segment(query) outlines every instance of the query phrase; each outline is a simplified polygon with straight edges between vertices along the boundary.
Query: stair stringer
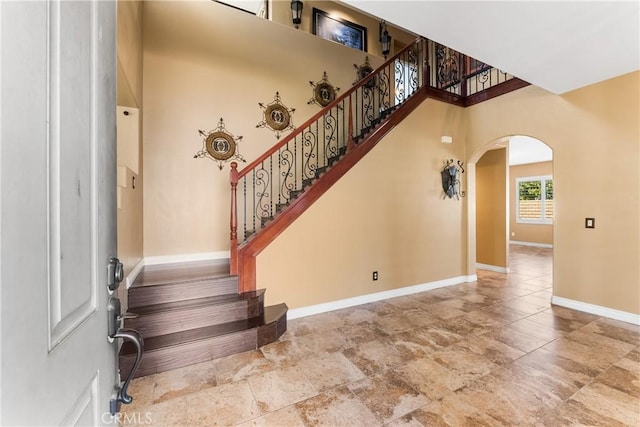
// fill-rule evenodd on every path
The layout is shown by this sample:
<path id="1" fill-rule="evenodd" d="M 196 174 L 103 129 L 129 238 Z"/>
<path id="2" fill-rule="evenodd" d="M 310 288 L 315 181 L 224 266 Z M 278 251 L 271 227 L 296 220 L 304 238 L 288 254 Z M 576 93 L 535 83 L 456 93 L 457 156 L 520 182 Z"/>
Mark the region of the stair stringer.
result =
<path id="1" fill-rule="evenodd" d="M 391 130 L 401 122 L 423 102 L 428 98 L 428 87 L 424 85 L 379 124 L 356 145 L 347 151 L 344 157 L 336 163 L 314 182 L 287 207 L 269 222 L 254 236 L 239 246 L 237 250 L 237 259 L 239 283 L 238 282 L 239 292 L 248 292 L 256 289 L 256 257 L 291 224 L 310 207 L 343 176 L 383 139 Z"/>

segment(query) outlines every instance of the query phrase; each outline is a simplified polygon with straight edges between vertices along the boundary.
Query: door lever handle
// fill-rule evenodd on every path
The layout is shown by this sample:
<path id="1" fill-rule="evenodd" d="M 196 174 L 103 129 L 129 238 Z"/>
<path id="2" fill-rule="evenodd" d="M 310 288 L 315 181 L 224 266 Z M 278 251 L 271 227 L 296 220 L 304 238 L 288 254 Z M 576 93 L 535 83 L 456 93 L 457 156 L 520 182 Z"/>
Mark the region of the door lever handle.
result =
<path id="1" fill-rule="evenodd" d="M 118 390 L 116 401 L 126 404 L 130 404 L 133 400 L 132 396 L 128 395 L 127 389 L 132 379 L 140 364 L 144 348 L 144 343 L 143 338 L 138 331 L 132 329 L 121 328 L 116 333 L 113 338 L 121 338 L 132 343 L 136 350 L 136 355 L 134 363 L 122 386 Z"/>
<path id="2" fill-rule="evenodd" d="M 138 317 L 138 315 L 133 313 L 121 313 L 121 309 L 120 300 L 114 296 L 109 299 L 107 310 L 108 316 L 108 337 L 110 341 L 120 338 L 126 341 L 131 342 L 135 349 L 136 353 L 133 365 L 124 382 L 121 387 L 118 383 L 115 388 L 115 397 L 110 400 L 110 410 L 112 415 L 118 412 L 122 403 L 129 404 L 133 401 L 133 397 L 128 394 L 127 390 L 131 380 L 139 367 L 144 350 L 144 343 L 143 338 L 139 332 L 135 330 L 121 327 L 122 319 Z"/>

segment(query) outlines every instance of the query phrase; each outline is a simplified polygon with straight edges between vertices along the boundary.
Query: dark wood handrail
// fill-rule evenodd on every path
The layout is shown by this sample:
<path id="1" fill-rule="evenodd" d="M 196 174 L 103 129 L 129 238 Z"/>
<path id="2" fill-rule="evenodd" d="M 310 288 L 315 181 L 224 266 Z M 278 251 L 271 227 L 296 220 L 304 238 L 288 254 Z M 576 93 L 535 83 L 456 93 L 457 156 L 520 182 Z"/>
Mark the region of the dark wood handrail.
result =
<path id="1" fill-rule="evenodd" d="M 251 171 L 258 166 L 264 161 L 270 157 L 279 149 L 304 131 L 308 127 L 323 117 L 326 112 L 340 104 L 343 100 L 350 96 L 369 81 L 374 78 L 378 72 L 374 71 L 358 82 L 348 90 L 306 121 L 260 156 L 243 168 L 237 175 L 237 181 L 246 175 Z M 414 41 L 406 46 L 394 56 L 383 63 L 377 70 L 383 69 L 411 48 L 420 42 L 423 38 L 418 38 Z"/>

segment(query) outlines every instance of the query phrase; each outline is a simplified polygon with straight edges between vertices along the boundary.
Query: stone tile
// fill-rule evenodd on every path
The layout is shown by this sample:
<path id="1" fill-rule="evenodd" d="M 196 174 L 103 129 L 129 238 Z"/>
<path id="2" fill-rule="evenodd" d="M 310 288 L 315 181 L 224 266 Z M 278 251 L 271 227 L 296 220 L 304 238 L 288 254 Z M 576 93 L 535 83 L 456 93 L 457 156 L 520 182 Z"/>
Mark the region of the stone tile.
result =
<path id="1" fill-rule="evenodd" d="M 503 326 L 511 321 L 505 319 L 501 316 L 496 314 L 485 310 L 474 310 L 469 312 L 464 315 L 461 318 L 483 328 L 495 328 Z"/>
<path id="2" fill-rule="evenodd" d="M 440 323 L 440 327 L 453 333 L 464 337 L 468 335 L 485 333 L 489 330 L 487 327 L 480 325 L 476 323 L 473 323 L 466 319 L 467 313 L 461 315 L 461 316 L 449 319 L 444 320 Z"/>
<path id="3" fill-rule="evenodd" d="M 601 337 L 605 337 L 619 341 L 625 342 L 634 346 L 640 346 L 640 326 L 637 326 L 609 319 L 602 318 L 587 325 L 581 329 L 581 332 L 590 333 Z"/>
<path id="4" fill-rule="evenodd" d="M 561 426 L 599 426 L 624 427 L 625 425 L 607 415 L 602 415 L 592 410 L 588 407 L 577 401 L 569 400 L 552 410 L 534 424 L 538 427 Z"/>
<path id="5" fill-rule="evenodd" d="M 585 325 L 600 318 L 599 316 L 583 312 L 573 310 L 559 306 L 553 305 L 546 311 L 552 313 L 556 317 L 558 317 L 576 322 L 581 323 Z"/>
<path id="6" fill-rule="evenodd" d="M 546 310 L 527 317 L 527 320 L 532 321 L 546 327 L 549 327 L 562 332 L 569 333 L 584 326 L 584 323 L 576 321 L 571 319 L 567 319 L 554 315 L 552 311 Z"/>
<path id="7" fill-rule="evenodd" d="M 499 295 L 493 292 L 484 292 L 480 290 L 476 290 L 478 291 L 468 293 L 460 297 L 464 300 L 477 305 L 480 308 L 492 305 L 502 300 Z"/>
<path id="8" fill-rule="evenodd" d="M 532 369 L 509 369 L 499 368 L 464 388 L 457 393 L 461 399 L 476 408 L 482 413 L 488 414 L 497 421 L 493 424 L 510 426 L 531 425 L 538 419 L 562 402 L 562 397 L 570 394 L 570 387 L 548 375 L 536 371 Z M 546 384 L 551 385 L 551 389 L 545 388 Z"/>
<path id="9" fill-rule="evenodd" d="M 464 348 L 474 353 L 482 356 L 493 363 L 500 365 L 505 365 L 525 355 L 526 353 L 522 351 L 501 342 L 486 334 L 484 335 L 477 335 L 471 336 L 455 345 L 453 348 Z"/>
<path id="10" fill-rule="evenodd" d="M 333 387 L 364 378 L 364 374 L 341 353 L 326 353 L 308 358 L 300 362 L 298 366 L 303 372 L 315 389 L 321 392 Z"/>
<path id="11" fill-rule="evenodd" d="M 303 318 L 305 323 L 311 328 L 316 331 L 325 331 L 338 328 L 344 326 L 345 322 L 343 318 L 339 316 L 332 312 L 326 312 L 318 314 L 309 316 Z"/>
<path id="12" fill-rule="evenodd" d="M 351 325 L 340 328 L 338 330 L 349 342 L 351 346 L 358 345 L 365 342 L 383 339 L 389 336 L 372 323 L 359 323 L 359 324 Z"/>
<path id="13" fill-rule="evenodd" d="M 290 367 L 289 368 L 279 369 L 249 378 L 248 380 L 256 400 L 257 405 L 262 413 L 266 413 L 280 409 L 318 394 L 315 388 L 305 375 L 300 367 Z"/>
<path id="14" fill-rule="evenodd" d="M 360 307 L 367 310 L 368 310 L 380 316 L 385 316 L 392 313 L 396 313 L 402 310 L 398 307 L 385 301 L 376 301 L 376 302 L 365 304 Z"/>
<path id="15" fill-rule="evenodd" d="M 289 406 L 254 419 L 238 425 L 238 427 L 275 427 L 273 426 L 282 427 L 304 427 L 304 425 L 295 407 L 296 406 Z"/>
<path id="16" fill-rule="evenodd" d="M 314 322 L 306 316 L 301 318 L 287 320 L 287 330 L 285 334 L 293 336 L 302 336 L 316 331 L 313 327 Z"/>
<path id="17" fill-rule="evenodd" d="M 487 374 L 497 366 L 484 358 L 466 350 L 453 351 L 443 350 L 424 358 L 412 360 L 394 370 L 407 382 L 418 391 L 435 400 L 441 398 L 450 392 L 457 390 L 478 378 Z"/>
<path id="18" fill-rule="evenodd" d="M 397 313 L 392 313 L 385 316 L 378 317 L 374 321 L 375 324 L 380 330 L 389 335 L 401 332 L 407 331 L 415 327 L 401 311 Z"/>
<path id="19" fill-rule="evenodd" d="M 372 427 L 381 425 L 374 415 L 345 385 L 328 391 L 310 399 L 308 399 L 295 405 L 305 426 L 339 426 L 343 427 L 352 426 Z"/>
<path id="20" fill-rule="evenodd" d="M 404 296 L 392 298 L 385 301 L 403 310 L 409 310 L 416 309 L 423 310 L 428 306 L 424 302 L 417 298 L 413 294 L 408 296 Z"/>
<path id="21" fill-rule="evenodd" d="M 640 404 L 640 372 L 629 370 L 619 366 L 612 366 L 596 378 L 597 382 L 605 385 L 609 387 L 620 391 L 636 398 Z"/>
<path id="22" fill-rule="evenodd" d="M 640 425 L 640 406 L 637 398 L 621 391 L 609 387 L 596 381 L 577 392 L 571 399 L 581 404 L 597 414 L 611 418 L 625 425 L 634 426 Z"/>
<path id="23" fill-rule="evenodd" d="M 497 305 L 529 315 L 537 313 L 549 308 L 549 304 L 545 305 L 536 303 L 532 303 L 528 301 L 523 301 L 518 298 L 513 298 L 501 302 L 497 304 Z M 516 290 L 511 290 L 512 293 Z"/>
<path id="24" fill-rule="evenodd" d="M 183 426 L 189 424 L 187 409 L 186 397 L 181 397 L 151 405 L 143 409 L 133 411 L 128 408 L 124 410 L 127 405 L 123 405 L 123 410 L 120 418 L 122 426 L 141 426 L 148 425 L 163 426 Z"/>
<path id="25" fill-rule="evenodd" d="M 299 361 L 313 353 L 311 349 L 307 347 L 304 341 L 301 337 L 293 337 L 290 339 L 276 341 L 260 348 L 260 350 L 266 359 L 276 367 L 281 367 L 292 366 L 298 363 Z"/>
<path id="26" fill-rule="evenodd" d="M 352 392 L 363 402 L 366 407 L 384 423 L 387 423 L 415 410 L 430 402 L 430 399 L 415 390 L 391 371 L 386 371 L 348 385 Z"/>
<path id="27" fill-rule="evenodd" d="M 494 426 L 500 424 L 488 414 L 473 405 L 465 396 L 463 397 L 458 393 L 450 393 L 443 398 L 405 416 L 406 419 L 414 420 L 425 426 L 448 426 L 452 427 L 463 426 Z"/>
<path id="28" fill-rule="evenodd" d="M 517 331 L 523 332 L 536 337 L 550 341 L 562 337 L 564 333 L 555 329 L 551 327 L 542 325 L 538 323 L 534 322 L 528 318 L 525 318 L 509 324 L 509 328 L 519 330 Z"/>
<path id="29" fill-rule="evenodd" d="M 628 353 L 640 344 L 640 342 L 636 343 L 630 343 L 626 341 L 600 334 L 591 332 L 589 327 L 594 323 L 565 335 L 567 339 L 569 339 L 594 348 L 600 351 L 607 351 L 615 358 L 619 358 Z"/>
<path id="30" fill-rule="evenodd" d="M 546 373 L 567 383 L 572 384 L 577 387 L 582 387 L 590 382 L 601 372 L 600 369 L 594 368 L 571 358 L 560 355 L 545 348 L 540 348 L 519 359 L 514 364 L 520 366 L 529 366 Z"/>
<path id="31" fill-rule="evenodd" d="M 388 341 L 374 340 L 361 343 L 356 347 L 350 348 L 342 351 L 343 355 L 348 359 L 364 373 L 368 375 L 399 365 L 406 360 L 400 352 L 396 349 Z"/>
<path id="32" fill-rule="evenodd" d="M 423 292 L 417 293 L 412 295 L 413 298 L 419 301 L 424 304 L 429 305 L 439 302 L 443 300 L 443 298 L 435 294 L 431 291 L 427 292 Z"/>
<path id="33" fill-rule="evenodd" d="M 442 320 L 427 313 L 428 312 L 424 310 L 412 309 L 404 311 L 404 315 L 410 324 L 416 327 L 424 328 L 425 327 L 437 326 Z"/>
<path id="34" fill-rule="evenodd" d="M 256 401 L 253 396 L 252 391 L 246 379 L 238 382 L 225 384 L 203 390 L 186 396 L 188 422 L 182 425 L 197 426 L 226 425 L 232 425 L 241 423 L 261 415 Z"/>
<path id="35" fill-rule="evenodd" d="M 550 340 L 533 336 L 507 326 L 494 331 L 489 332 L 487 335 L 495 339 L 512 347 L 527 353 L 548 344 Z"/>
<path id="36" fill-rule="evenodd" d="M 465 312 L 452 306 L 449 304 L 447 304 L 447 300 L 431 304 L 427 307 L 426 311 L 430 314 L 444 320 L 451 319 L 455 317 L 464 315 Z"/>
<path id="37" fill-rule="evenodd" d="M 325 331 L 312 333 L 299 338 L 300 341 L 309 349 L 310 349 L 312 354 L 324 352 L 334 352 L 339 351 L 350 346 L 350 342 L 340 330 L 333 329 Z"/>
<path id="38" fill-rule="evenodd" d="M 542 347 L 556 356 L 562 357 L 574 361 L 596 373 L 596 375 L 603 371 L 620 356 L 616 358 L 609 352 L 600 353 L 595 351 L 588 345 L 566 338 L 560 338 Z"/>
<path id="39" fill-rule="evenodd" d="M 264 355 L 261 351 L 254 350 L 221 358 L 214 360 L 217 382 L 220 384 L 228 382 L 233 382 L 266 372 L 272 370 L 273 366 Z"/>
<path id="40" fill-rule="evenodd" d="M 372 322 L 379 315 L 374 312 L 357 306 L 357 307 L 348 308 L 334 311 L 334 315 L 335 314 L 343 319 L 345 325 L 352 325 L 361 323 L 366 322 Z"/>
<path id="41" fill-rule="evenodd" d="M 154 389 L 153 398 L 154 404 L 161 402 L 208 388 L 216 386 L 216 375 L 213 360 L 172 370 L 155 374 L 155 379 L 156 385 Z"/>

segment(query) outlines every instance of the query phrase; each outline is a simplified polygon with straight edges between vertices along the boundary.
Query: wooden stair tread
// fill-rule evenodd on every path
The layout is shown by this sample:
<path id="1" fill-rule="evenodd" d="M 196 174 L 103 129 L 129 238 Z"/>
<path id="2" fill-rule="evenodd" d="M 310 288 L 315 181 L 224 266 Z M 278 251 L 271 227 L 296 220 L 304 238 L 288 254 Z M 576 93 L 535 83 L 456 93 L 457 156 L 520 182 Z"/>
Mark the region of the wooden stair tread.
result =
<path id="1" fill-rule="evenodd" d="M 266 289 L 259 289 L 261 290 L 252 291 L 239 294 L 230 294 L 208 297 L 177 301 L 136 307 L 131 309 L 133 313 L 140 315 L 162 312 L 166 312 L 178 310 L 182 310 L 196 308 L 204 306 L 244 301 L 264 295 Z"/>
<path id="2" fill-rule="evenodd" d="M 282 316 L 287 312 L 287 305 L 283 303 L 273 306 L 264 307 L 264 315 L 248 319 L 231 322 L 178 332 L 147 338 L 144 339 L 144 349 L 145 353 L 187 343 L 231 334 L 266 325 L 278 320 Z M 120 356 L 135 355 L 135 347 L 128 342 L 125 342 L 120 351 Z"/>
<path id="3" fill-rule="evenodd" d="M 196 281 L 206 279 L 228 279 L 230 269 L 228 260 L 207 260 L 205 261 L 197 261 L 155 265 L 145 266 L 131 287 L 137 287 L 177 283 L 182 282 Z"/>

